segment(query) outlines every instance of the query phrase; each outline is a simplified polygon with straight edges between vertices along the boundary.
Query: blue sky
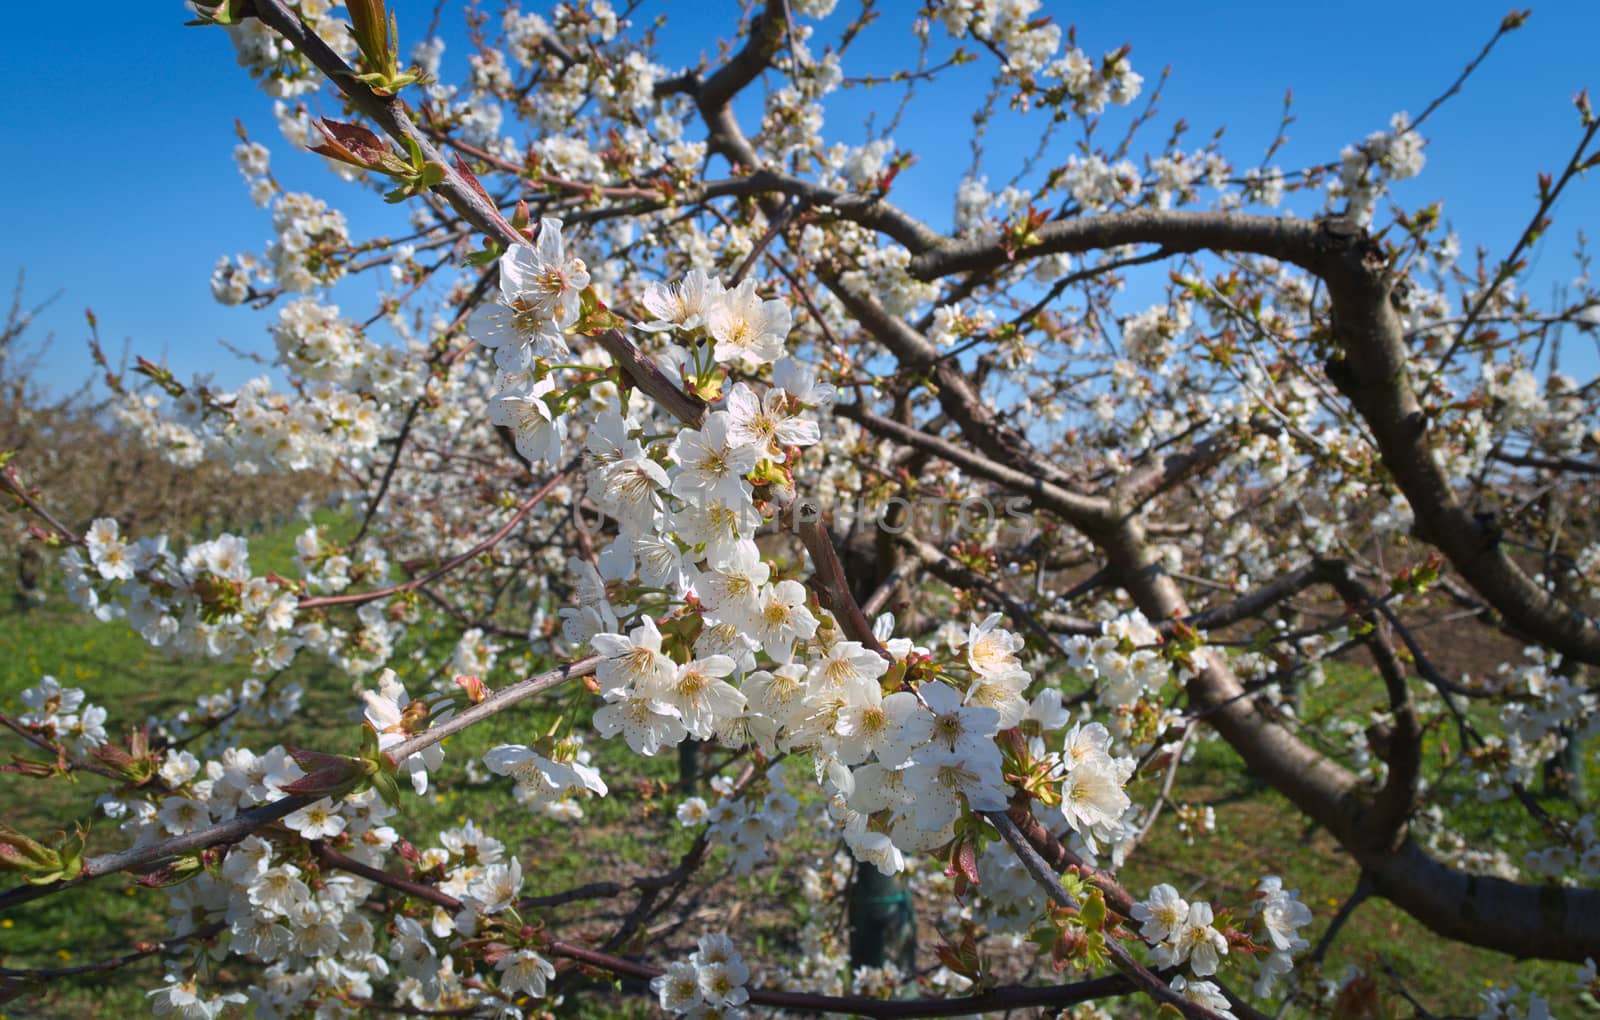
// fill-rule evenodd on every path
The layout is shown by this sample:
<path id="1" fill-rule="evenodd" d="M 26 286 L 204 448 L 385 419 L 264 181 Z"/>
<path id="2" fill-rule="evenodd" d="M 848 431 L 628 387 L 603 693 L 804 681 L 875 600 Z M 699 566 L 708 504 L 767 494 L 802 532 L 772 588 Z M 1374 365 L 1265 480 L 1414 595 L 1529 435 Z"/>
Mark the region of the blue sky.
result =
<path id="1" fill-rule="evenodd" d="M 8 140 L 0 276 L 6 287 L 23 268 L 31 301 L 61 293 L 38 323 L 56 338 L 41 378 L 59 391 L 90 375 L 82 310 L 93 306 L 112 352 L 128 338 L 135 352 L 167 360 L 184 378 L 199 370 L 230 386 L 261 370 L 228 354 L 219 339 L 246 350 L 270 351 L 264 325 L 272 314 L 219 306 L 210 297 L 206 279 L 220 254 L 262 250 L 271 233 L 267 213 L 252 206 L 231 158 L 235 118 L 274 150 L 274 170 L 289 187 L 313 191 L 348 212 L 356 236 L 399 228 L 399 214 L 322 172 L 319 158 L 291 153 L 272 125 L 269 100 L 253 87 L 220 31 L 184 27 L 185 13 L 177 3 L 147 3 L 140 21 L 69 14 L 69 7 L 26 3 L 13 12 L 13 93 L 0 108 L 0 130 Z M 1144 137 L 1156 146 L 1179 115 L 1189 121 L 1188 149 L 1226 127 L 1225 151 L 1250 166 L 1274 134 L 1285 89 L 1294 89 L 1296 122 L 1276 163 L 1289 168 L 1336 158 L 1340 147 L 1386 125 L 1391 112 L 1417 113 L 1455 78 L 1509 8 L 1499 3 L 1347 2 L 1339 6 L 1249 2 L 1220 5 L 1160 1 L 1137 4 L 1045 4 L 1058 23 L 1076 25 L 1080 45 L 1093 55 L 1130 42 L 1134 65 L 1151 84 L 1165 64 L 1174 67 L 1160 117 Z M 1561 168 L 1578 134 L 1570 97 L 1584 87 L 1600 92 L 1594 52 L 1600 37 L 1600 4 L 1587 0 L 1537 5 L 1527 26 L 1507 39 L 1457 98 L 1428 123 L 1428 167 L 1398 194 L 1410 205 L 1441 198 L 1469 253 L 1481 243 L 1497 257 L 1511 246 L 1531 213 L 1536 172 Z M 935 223 L 948 223 L 954 184 L 968 163 L 968 118 L 978 96 L 949 87 L 927 92 L 894 137 L 920 159 L 896 184 L 896 199 Z M 734 2 L 645 4 L 643 17 L 666 12 L 667 61 L 689 62 L 713 46 L 737 17 Z M 1600 226 L 1600 181 L 1580 182 L 1558 210 L 1557 225 L 1536 254 L 1537 294 L 1569 279 L 1575 228 Z M 913 5 L 888 0 L 881 21 L 853 52 L 850 73 L 892 69 L 910 58 L 903 32 Z M 856 91 L 831 110 L 829 138 L 859 143 L 865 113 L 897 100 L 898 93 Z M 1033 150 L 1027 127 L 1009 124 L 991 136 L 991 183 L 1004 181 L 1004 156 Z M 446 18 L 445 80 L 459 80 L 467 52 L 456 3 Z M 429 21 L 433 0 L 392 0 L 407 48 Z"/>

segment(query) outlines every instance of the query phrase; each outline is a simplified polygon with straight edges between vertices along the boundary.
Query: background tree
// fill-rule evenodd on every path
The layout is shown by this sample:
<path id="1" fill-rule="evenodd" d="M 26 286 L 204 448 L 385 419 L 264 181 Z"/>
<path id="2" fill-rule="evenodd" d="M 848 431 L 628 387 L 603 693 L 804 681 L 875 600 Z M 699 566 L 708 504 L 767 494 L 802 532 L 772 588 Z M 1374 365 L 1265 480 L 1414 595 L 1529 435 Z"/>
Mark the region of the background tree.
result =
<path id="1" fill-rule="evenodd" d="M 61 295 L 31 304 L 25 296 L 24 278 L 19 275 L 0 335 L 0 449 L 27 466 L 30 483 L 50 492 L 54 511 L 81 530 L 96 518 L 114 512 L 130 530 L 174 528 L 185 534 L 231 528 L 258 531 L 269 524 L 289 520 L 299 502 L 322 496 L 320 480 L 306 474 L 257 476 L 247 483 L 229 465 L 174 464 L 145 438 L 118 428 L 105 395 L 96 396 L 89 384 L 66 394 L 52 393 L 37 380 L 40 366 L 53 351 L 53 337 L 35 341 L 38 314 Z M 17 578 L 12 598 L 23 609 L 43 596 L 46 568 L 41 544 L 29 540 L 28 528 L 36 523 L 19 514 L 3 518 L 7 569 Z M 241 485 L 249 488 L 250 500 L 240 502 Z"/>

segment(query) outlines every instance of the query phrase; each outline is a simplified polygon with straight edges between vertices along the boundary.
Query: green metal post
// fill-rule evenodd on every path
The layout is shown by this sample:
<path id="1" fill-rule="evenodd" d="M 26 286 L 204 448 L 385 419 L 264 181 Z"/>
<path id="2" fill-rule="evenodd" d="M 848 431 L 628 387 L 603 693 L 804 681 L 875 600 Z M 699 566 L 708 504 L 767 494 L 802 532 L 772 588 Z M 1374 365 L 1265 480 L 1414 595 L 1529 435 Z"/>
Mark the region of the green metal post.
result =
<path id="1" fill-rule="evenodd" d="M 692 794 L 697 791 L 700 777 L 699 770 L 699 757 L 703 742 L 691 737 L 683 740 L 679 745 L 679 791 L 685 794 Z"/>
<path id="2" fill-rule="evenodd" d="M 914 908 L 909 893 L 895 877 L 885 875 L 871 864 L 859 864 L 848 892 L 848 915 L 850 926 L 850 957 L 852 969 L 863 967 L 880 967 L 889 962 L 894 963 L 904 975 L 914 974 L 916 957 L 916 929 Z"/>

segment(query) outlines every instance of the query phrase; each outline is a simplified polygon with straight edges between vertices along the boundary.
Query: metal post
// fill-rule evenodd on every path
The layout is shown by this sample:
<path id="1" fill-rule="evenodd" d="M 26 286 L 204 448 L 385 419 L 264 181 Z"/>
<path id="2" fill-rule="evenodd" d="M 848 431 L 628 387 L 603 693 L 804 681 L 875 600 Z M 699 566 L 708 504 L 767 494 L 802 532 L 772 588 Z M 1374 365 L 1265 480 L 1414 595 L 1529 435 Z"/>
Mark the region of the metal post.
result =
<path id="1" fill-rule="evenodd" d="M 852 970 L 862 967 L 880 967 L 889 962 L 894 963 L 903 975 L 914 975 L 916 956 L 916 929 L 914 908 L 909 894 L 896 877 L 885 875 L 869 863 L 857 866 L 848 894 L 848 915 L 850 926 L 850 959 Z"/>
<path id="2" fill-rule="evenodd" d="M 699 757 L 703 742 L 694 738 L 686 738 L 678 745 L 679 753 L 679 774 L 678 789 L 685 794 L 691 794 L 697 791 L 700 779 L 699 768 Z"/>

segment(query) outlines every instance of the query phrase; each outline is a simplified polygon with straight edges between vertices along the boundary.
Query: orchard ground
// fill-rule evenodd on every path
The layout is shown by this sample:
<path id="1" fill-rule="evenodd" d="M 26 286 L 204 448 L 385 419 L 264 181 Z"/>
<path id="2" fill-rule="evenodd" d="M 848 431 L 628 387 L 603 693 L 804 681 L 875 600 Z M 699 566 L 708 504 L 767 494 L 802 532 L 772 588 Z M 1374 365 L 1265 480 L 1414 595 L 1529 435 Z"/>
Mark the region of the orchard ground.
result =
<path id="1" fill-rule="evenodd" d="M 640 758 L 613 741 L 590 745 L 612 792 L 584 803 L 584 825 L 533 816 L 512 799 L 509 781 L 468 779 L 467 765 L 490 747 L 546 731 L 563 711 L 587 714 L 589 696 L 575 684 L 540 703 L 504 714 L 447 742 L 446 762 L 426 796 L 406 796 L 394 827 L 421 849 L 436 843 L 439 831 L 474 819 L 525 861 L 526 893 L 536 895 L 592 882 L 668 871 L 693 839 L 675 820 L 677 755 Z M 1139 894 L 1156 881 L 1171 881 L 1186 896 L 1241 902 L 1259 875 L 1278 873 L 1317 914 L 1307 934 L 1314 945 L 1356 884 L 1357 870 L 1333 840 L 1247 772 L 1235 753 L 1221 740 L 1201 739 L 1178 793 L 1190 807 L 1213 806 L 1217 829 L 1208 835 L 1181 832 L 1178 812 L 1166 810 L 1120 877 Z M 9 578 L 0 603 L 0 711 L 17 712 L 20 692 L 48 673 L 112 710 L 112 730 L 149 717 L 168 717 L 200 696 L 226 690 L 245 676 L 243 667 L 174 657 L 152 648 L 121 622 L 100 623 L 69 604 L 54 584 L 43 604 L 15 609 Z M 1511 958 L 1438 939 L 1383 900 L 1370 899 L 1355 912 L 1321 965 L 1321 977 L 1337 981 L 1353 965 L 1377 979 L 1386 1016 L 1412 1015 L 1397 986 L 1440 1015 L 1476 1015 L 1484 985 L 1516 982 L 1549 998 L 1554 1016 L 1600 1015 L 1600 1010 L 1575 995 L 1568 965 L 1533 963 L 1512 968 Z M 835 847 L 803 827 L 800 837 L 745 878 L 729 878 L 716 861 L 695 879 L 670 925 L 647 932 L 642 958 L 659 963 L 682 958 L 700 933 L 726 929 L 755 967 L 790 956 L 798 923 L 817 910 L 844 920 L 844 903 L 809 904 L 798 875 L 800 865 L 830 857 Z M 45 898 L 0 920 L 0 968 L 73 967 L 125 953 L 131 943 L 169 936 L 161 898 L 118 874 L 66 895 Z M 301 683 L 309 710 L 278 732 L 240 731 L 242 744 L 262 749 L 276 742 L 328 751 L 354 751 L 360 738 L 358 684 L 308 654 L 280 681 Z M 143 990 L 160 982 L 159 958 L 138 963 L 146 978 L 107 982 L 91 974 L 52 983 L 43 995 L 0 1007 L 0 1020 L 143 1014 L 148 1008 Z M 92 819 L 98 779 L 49 784 L 3 773 L 0 792 L 10 823 L 30 834 L 51 831 L 66 818 Z M 1382 685 L 1360 663 L 1331 667 L 1325 685 L 1306 692 L 1301 714 L 1308 722 L 1356 703 L 1382 707 Z M 1446 793 L 1463 796 L 1464 833 L 1481 847 L 1501 846 L 1515 858 L 1529 833 L 1492 829 L 1489 811 L 1474 820 L 1469 776 L 1447 777 Z M 557 1014 L 591 1017 L 656 1016 L 652 999 L 615 986 L 614 995 L 592 989 Z M 289 570 L 299 523 L 251 536 L 252 559 L 264 570 Z M 602 931 L 633 904 L 628 896 L 565 906 L 549 917 Z M 1480 626 L 1467 620 L 1433 640 L 1455 652 L 1443 665 L 1459 667 L 1488 652 Z M 930 904 L 919 904 L 919 970 L 937 968 L 932 948 L 940 941 Z M 90 852 L 104 852 L 120 841 L 114 821 L 93 821 Z M 1115 1015 L 1142 1016 L 1148 1003 L 1133 996 L 1103 1004 Z M 446 660 L 458 634 L 437 629 L 430 661 Z M 317 517 L 333 536 L 353 529 L 347 521 L 323 512 Z M 1586 789 L 1600 791 L 1600 769 L 1590 752 Z M 247 984 L 246 970 L 230 962 L 221 973 Z M 1318 1016 L 1326 1007 L 1295 1006 L 1287 1016 Z M 488 681 L 498 687 L 513 678 L 503 664 Z M 342 731 L 305 721 L 349 718 Z M 1430 762 L 1440 761 L 1436 737 L 1428 748 Z M 1154 791 L 1160 776 L 1136 780 Z"/>

